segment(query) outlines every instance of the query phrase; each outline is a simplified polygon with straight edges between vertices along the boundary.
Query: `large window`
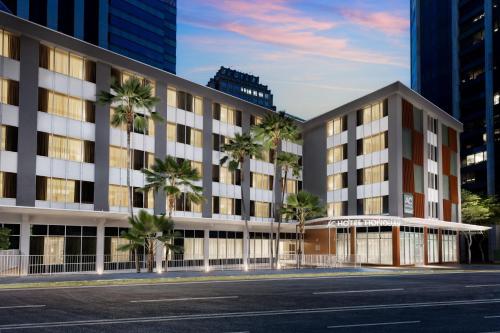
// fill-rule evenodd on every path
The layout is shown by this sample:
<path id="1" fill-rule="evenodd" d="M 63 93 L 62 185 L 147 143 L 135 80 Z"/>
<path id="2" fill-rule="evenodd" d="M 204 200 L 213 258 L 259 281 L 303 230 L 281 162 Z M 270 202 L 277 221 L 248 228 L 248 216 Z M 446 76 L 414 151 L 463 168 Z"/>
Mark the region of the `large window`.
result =
<path id="1" fill-rule="evenodd" d="M 16 173 L 4 172 L 0 172 L 0 197 L 3 198 L 16 198 L 17 180 L 17 175 Z"/>
<path id="2" fill-rule="evenodd" d="M 171 254 L 169 259 L 174 261 L 170 266 L 175 266 L 175 261 L 178 260 L 185 260 L 183 264 L 202 266 L 204 257 L 204 230 L 176 230 L 175 232 L 180 236 L 174 239 L 174 244 L 182 248 L 181 253 Z M 185 261 L 193 261 L 195 262 L 186 263 Z"/>
<path id="3" fill-rule="evenodd" d="M 387 108 L 387 101 L 385 100 L 380 102 L 367 106 L 357 112 L 357 126 L 362 125 L 380 119 L 388 115 Z"/>
<path id="4" fill-rule="evenodd" d="M 203 116 L 203 100 L 201 97 L 195 96 L 185 92 L 176 90 L 172 88 L 167 88 L 167 103 L 169 106 L 178 108 L 186 111 L 193 112 L 198 115 Z"/>
<path id="5" fill-rule="evenodd" d="M 393 263 L 392 252 L 392 227 L 358 227 L 356 230 L 356 253 L 361 263 L 390 265 Z"/>
<path id="6" fill-rule="evenodd" d="M 361 139 L 357 141 L 358 148 L 357 155 L 364 155 L 379 151 L 388 148 L 387 132 L 383 132 L 378 134 Z"/>
<path id="7" fill-rule="evenodd" d="M 42 132 L 37 132 L 37 155 L 42 156 L 47 156 L 51 158 L 81 162 L 94 163 L 94 154 L 95 146 L 94 142 L 81 140 Z"/>
<path id="8" fill-rule="evenodd" d="M 241 264 L 243 257 L 243 232 L 217 231 L 210 231 L 209 236 L 209 265 L 234 264 Z"/>
<path id="9" fill-rule="evenodd" d="M 250 232 L 250 263 L 263 263 L 269 261 L 271 241 L 270 243 L 270 233 L 258 233 Z"/>
<path id="10" fill-rule="evenodd" d="M 241 111 L 237 110 L 236 110 L 225 105 L 214 103 L 213 106 L 213 118 L 222 122 L 241 127 L 242 115 Z"/>
<path id="11" fill-rule="evenodd" d="M 344 188 L 348 187 L 347 186 L 347 172 L 343 172 L 345 173 L 339 173 L 332 175 L 328 176 L 327 181 L 327 189 L 328 191 L 332 191 Z"/>
<path id="12" fill-rule="evenodd" d="M 334 202 L 328 203 L 327 213 L 329 217 L 335 217 L 347 215 L 347 201 L 344 201 L 340 202 Z"/>
<path id="13" fill-rule="evenodd" d="M 176 205 L 175 210 L 178 211 L 192 212 L 197 213 L 201 213 L 202 211 L 202 204 L 200 203 L 195 203 L 189 199 L 189 198 L 185 193 L 181 193 L 179 197 L 176 200 Z M 168 205 L 168 198 L 167 200 L 167 207 Z"/>
<path id="14" fill-rule="evenodd" d="M 5 125 L 1 125 L 0 128 L 0 150 L 3 151 L 10 151 L 17 152 L 18 140 L 18 128 L 13 126 Z"/>
<path id="15" fill-rule="evenodd" d="M 20 224 L 14 224 L 0 223 L 0 228 L 5 228 L 9 230 L 10 230 L 9 239 L 9 249 L 19 249 L 20 228 Z"/>
<path id="16" fill-rule="evenodd" d="M 129 194 L 127 186 L 115 185 L 109 185 L 108 200 L 109 206 L 114 207 L 128 207 L 129 199 Z M 132 191 L 133 207 L 144 208 L 154 208 L 154 197 L 152 191 L 146 192 L 139 191 L 139 188 L 133 188 Z"/>
<path id="17" fill-rule="evenodd" d="M 442 262 L 457 262 L 457 235 L 456 231 L 446 230 L 442 230 Z"/>
<path id="18" fill-rule="evenodd" d="M 263 218 L 267 218 L 271 217 L 271 204 L 268 202 L 255 201 L 251 201 L 250 204 L 250 215 L 256 217 Z"/>
<path id="19" fill-rule="evenodd" d="M 4 30 L 0 29 L 0 56 L 10 58 L 16 60 L 20 60 L 20 42 L 19 38 L 11 33 Z"/>
<path id="20" fill-rule="evenodd" d="M 15 106 L 19 106 L 19 84 L 17 81 L 6 79 L 0 77 L 0 103 L 5 104 L 13 105 Z"/>
<path id="21" fill-rule="evenodd" d="M 144 168 L 150 168 L 154 163 L 154 153 L 149 152 L 145 152 L 141 150 L 131 150 L 131 162 L 130 167 L 135 170 L 141 170 Z M 121 168 L 125 169 L 130 166 L 127 160 L 127 152 L 125 147 L 111 146 L 110 145 L 109 150 L 110 167 Z"/>
<path id="22" fill-rule="evenodd" d="M 215 182 L 223 183 L 224 184 L 241 185 L 241 172 L 239 169 L 234 171 L 235 172 L 230 171 L 228 167 L 216 165 L 213 165 L 212 172 L 212 181 Z"/>
<path id="23" fill-rule="evenodd" d="M 203 145 L 203 134 L 201 130 L 196 129 L 180 124 L 176 124 L 168 122 L 166 130 L 167 132 L 167 141 L 176 142 L 185 144 L 190 145 L 201 148 Z"/>
<path id="24" fill-rule="evenodd" d="M 48 201 L 64 203 L 78 203 L 93 204 L 94 198 L 94 183 L 85 181 L 37 176 L 36 179 L 36 200 Z"/>
<path id="25" fill-rule="evenodd" d="M 214 214 L 229 215 L 241 215 L 241 199 L 239 199 L 224 197 L 212 196 L 212 206 Z"/>
<path id="26" fill-rule="evenodd" d="M 223 147 L 224 145 L 229 143 L 230 142 L 230 138 L 226 137 L 226 136 L 214 133 L 212 134 L 213 140 L 213 150 L 216 151 L 223 151 Z"/>
<path id="27" fill-rule="evenodd" d="M 342 132 L 347 130 L 347 116 L 341 116 L 343 117 L 339 117 L 332 120 L 327 123 L 327 136 L 331 136 L 335 134 L 338 134 Z"/>
<path id="28" fill-rule="evenodd" d="M 428 228 L 427 233 L 428 258 L 427 259 L 429 264 L 432 263 L 438 263 L 439 261 L 439 243 L 438 230 L 436 229 L 429 229 Z"/>
<path id="29" fill-rule="evenodd" d="M 327 163 L 330 164 L 338 162 L 343 160 L 347 158 L 347 144 L 343 144 L 332 148 L 329 148 L 327 154 Z"/>
<path id="30" fill-rule="evenodd" d="M 388 213 L 388 196 L 376 196 L 378 197 L 373 197 L 362 199 L 358 199 L 358 215 L 379 215 Z"/>
<path id="31" fill-rule="evenodd" d="M 76 54 L 57 48 L 53 48 L 40 44 L 39 62 L 39 66 L 48 70 L 79 79 L 95 83 L 96 77 L 96 66 L 94 62 Z"/>
<path id="32" fill-rule="evenodd" d="M 42 88 L 39 88 L 39 111 L 48 113 L 81 121 L 90 122 L 95 123 L 95 103 L 90 101 L 83 100 L 83 99 L 62 94 Z"/>
<path id="33" fill-rule="evenodd" d="M 152 89 L 152 95 L 155 95 L 156 91 L 155 88 L 155 82 L 138 74 L 120 70 L 116 68 L 112 68 L 111 71 L 111 75 L 112 79 L 119 83 L 123 84 L 123 83 L 127 81 L 131 78 L 133 77 L 139 80 L 142 85 L 149 85 Z"/>
<path id="34" fill-rule="evenodd" d="M 302 181 L 291 179 L 287 179 L 286 186 L 286 193 L 290 194 L 291 193 L 298 193 L 301 189 L 302 191 Z"/>
<path id="35" fill-rule="evenodd" d="M 258 189 L 267 190 L 272 190 L 273 188 L 273 181 L 274 177 L 273 176 L 259 173 L 252 172 L 251 175 L 251 187 Z"/>
<path id="36" fill-rule="evenodd" d="M 358 185 L 364 185 L 378 183 L 388 180 L 388 164 L 381 164 L 357 170 L 358 178 Z"/>
<path id="37" fill-rule="evenodd" d="M 424 245 L 423 228 L 407 227 L 400 227 L 400 265 L 405 265 L 424 264 Z"/>

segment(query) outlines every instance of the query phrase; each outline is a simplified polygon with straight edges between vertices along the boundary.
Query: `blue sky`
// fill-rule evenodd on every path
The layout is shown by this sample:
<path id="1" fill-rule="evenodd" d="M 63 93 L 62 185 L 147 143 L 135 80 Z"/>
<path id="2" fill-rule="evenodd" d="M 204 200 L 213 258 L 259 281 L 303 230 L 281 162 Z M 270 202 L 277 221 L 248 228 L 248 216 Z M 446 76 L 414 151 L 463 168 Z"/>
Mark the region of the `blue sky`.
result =
<path id="1" fill-rule="evenodd" d="M 224 0 L 179 0 L 178 5 L 177 55 L 177 74 L 200 84 L 205 85 L 221 65 L 260 76 L 261 82 L 272 88 L 277 108 L 298 116 L 309 119 L 392 82 L 399 80 L 408 85 L 410 74 L 409 0 L 403 0 Z"/>

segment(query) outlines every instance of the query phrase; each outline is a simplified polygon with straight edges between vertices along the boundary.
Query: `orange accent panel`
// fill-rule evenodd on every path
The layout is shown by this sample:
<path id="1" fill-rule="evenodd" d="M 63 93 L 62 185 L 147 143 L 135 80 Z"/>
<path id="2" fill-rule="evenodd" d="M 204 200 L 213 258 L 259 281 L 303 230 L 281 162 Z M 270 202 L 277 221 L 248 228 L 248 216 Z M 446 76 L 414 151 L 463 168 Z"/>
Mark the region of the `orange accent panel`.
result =
<path id="1" fill-rule="evenodd" d="M 412 104 L 407 101 L 403 99 L 402 102 L 402 124 L 403 128 L 406 128 L 413 129 L 413 108 Z"/>
<path id="2" fill-rule="evenodd" d="M 449 127 L 448 128 L 448 133 L 449 147 L 451 151 L 457 152 L 457 132 L 453 129 Z"/>
<path id="3" fill-rule="evenodd" d="M 425 201 L 424 194 L 420 193 L 414 193 L 414 217 L 423 218 L 425 213 L 424 214 Z"/>
<path id="4" fill-rule="evenodd" d="M 414 179 L 413 164 L 410 160 L 403 158 L 403 192 L 409 193 L 413 193 L 414 191 Z"/>
<path id="5" fill-rule="evenodd" d="M 450 154 L 449 149 L 448 147 L 443 145 L 442 148 L 442 169 L 443 175 L 450 175 Z"/>
<path id="6" fill-rule="evenodd" d="M 450 221 L 451 223 L 451 201 L 449 200 L 443 200 L 443 219 L 446 221 Z"/>
<path id="7" fill-rule="evenodd" d="M 414 163 L 418 165 L 423 166 L 423 134 L 416 131 L 413 131 L 412 136 L 413 145 L 412 150 L 413 154 L 412 158 Z"/>
<path id="8" fill-rule="evenodd" d="M 393 259 L 393 266 L 399 266 L 400 264 L 400 231 L 399 227 L 392 227 L 392 239 Z"/>
<path id="9" fill-rule="evenodd" d="M 458 202 L 458 180 L 456 176 L 449 176 L 450 195 L 450 199 L 451 203 L 457 204 Z"/>

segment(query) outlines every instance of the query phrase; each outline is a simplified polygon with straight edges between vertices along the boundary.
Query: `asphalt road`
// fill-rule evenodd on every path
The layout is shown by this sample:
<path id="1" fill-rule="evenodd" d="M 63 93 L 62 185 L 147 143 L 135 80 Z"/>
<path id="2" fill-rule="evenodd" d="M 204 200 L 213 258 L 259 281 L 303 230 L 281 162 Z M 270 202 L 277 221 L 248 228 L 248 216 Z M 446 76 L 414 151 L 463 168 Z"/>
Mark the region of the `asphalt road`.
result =
<path id="1" fill-rule="evenodd" d="M 349 332 L 489 332 L 500 331 L 500 271 L 488 273 L 466 273 L 400 276 L 306 278 L 302 279 L 247 281 L 232 281 L 105 287 L 87 287 L 28 290 L 0 290 L 0 332 Z"/>

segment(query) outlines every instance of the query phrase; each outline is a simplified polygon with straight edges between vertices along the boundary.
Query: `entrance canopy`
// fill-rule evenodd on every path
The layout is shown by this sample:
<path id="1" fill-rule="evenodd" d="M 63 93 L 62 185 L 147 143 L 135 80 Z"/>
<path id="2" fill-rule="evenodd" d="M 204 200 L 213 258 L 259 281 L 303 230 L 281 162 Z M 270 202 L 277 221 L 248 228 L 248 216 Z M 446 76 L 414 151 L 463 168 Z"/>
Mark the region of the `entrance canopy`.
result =
<path id="1" fill-rule="evenodd" d="M 401 226 L 416 227 L 425 227 L 435 229 L 442 229 L 463 232 L 479 233 L 490 229 L 490 227 L 468 224 L 454 222 L 450 222 L 434 219 L 415 218 L 411 217 L 405 218 L 390 216 L 372 216 L 362 215 L 360 216 L 324 217 L 306 221 L 306 230 L 317 229 L 331 229 L 355 227 L 366 227 L 393 226 L 397 227 Z"/>

